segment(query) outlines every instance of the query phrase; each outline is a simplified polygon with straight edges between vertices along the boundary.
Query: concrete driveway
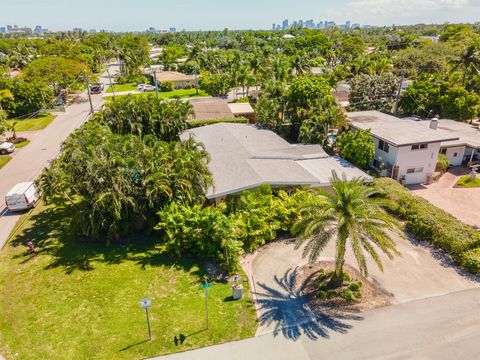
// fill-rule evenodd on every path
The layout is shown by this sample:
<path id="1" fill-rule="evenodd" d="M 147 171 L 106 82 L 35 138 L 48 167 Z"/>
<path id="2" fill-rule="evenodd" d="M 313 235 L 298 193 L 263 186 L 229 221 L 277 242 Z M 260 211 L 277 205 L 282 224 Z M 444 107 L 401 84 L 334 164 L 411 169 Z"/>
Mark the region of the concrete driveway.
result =
<path id="1" fill-rule="evenodd" d="M 278 335 L 282 331 L 284 336 L 296 338 L 319 331 L 312 327 L 311 320 L 313 316 L 305 306 L 302 296 L 295 289 L 295 268 L 307 263 L 302 257 L 301 250 L 295 250 L 292 241 L 279 241 L 267 245 L 245 261 L 244 266 L 250 278 L 257 301 L 257 307 L 259 318 L 259 327 L 257 331 L 257 335 L 273 332 Z M 382 254 L 384 272 L 380 271 L 374 262 L 368 257 L 369 279 L 380 284 L 387 291 L 392 294 L 394 305 L 480 287 L 480 283 L 478 278 L 463 273 L 457 268 L 444 256 L 428 246 L 410 241 L 395 234 L 394 238 L 401 255 L 392 261 Z M 334 261 L 335 251 L 333 240 L 325 249 L 319 261 Z M 322 328 L 335 329 L 339 319 L 327 315 Z M 346 263 L 358 269 L 353 253 L 348 247 L 346 257 Z M 290 332 L 292 327 L 296 329 L 297 333 Z"/>
<path id="2" fill-rule="evenodd" d="M 469 173 L 469 169 L 462 167 L 455 167 L 445 174 L 436 182 L 430 185 L 419 185 L 409 187 L 412 192 L 424 198 L 438 207 L 448 212 L 465 223 L 476 227 L 480 229 L 480 188 L 453 188 L 461 176 Z"/>

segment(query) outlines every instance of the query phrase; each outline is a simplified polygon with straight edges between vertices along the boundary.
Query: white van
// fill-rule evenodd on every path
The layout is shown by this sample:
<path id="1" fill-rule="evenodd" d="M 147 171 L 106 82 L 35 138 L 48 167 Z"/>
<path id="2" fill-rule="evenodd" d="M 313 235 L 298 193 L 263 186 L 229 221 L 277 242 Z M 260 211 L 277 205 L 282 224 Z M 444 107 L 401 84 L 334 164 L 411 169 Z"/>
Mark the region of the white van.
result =
<path id="1" fill-rule="evenodd" d="M 11 211 L 20 211 L 29 209 L 35 207 L 36 204 L 40 196 L 40 194 L 33 182 L 23 182 L 16 185 L 6 194 L 5 199 L 6 204 L 7 208 Z"/>

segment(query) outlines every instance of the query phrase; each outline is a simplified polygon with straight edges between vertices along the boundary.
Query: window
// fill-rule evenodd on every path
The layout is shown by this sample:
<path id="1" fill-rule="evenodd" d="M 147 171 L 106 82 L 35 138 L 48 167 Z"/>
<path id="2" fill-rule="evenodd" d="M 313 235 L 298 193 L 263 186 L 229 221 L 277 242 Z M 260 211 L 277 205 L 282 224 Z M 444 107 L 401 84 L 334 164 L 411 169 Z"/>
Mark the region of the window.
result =
<path id="1" fill-rule="evenodd" d="M 447 150 L 448 149 L 444 148 L 440 150 L 440 153 L 446 155 L 447 154 Z"/>
<path id="2" fill-rule="evenodd" d="M 457 157 L 458 155 L 458 154 L 456 151 L 453 155 L 453 157 Z"/>
<path id="3" fill-rule="evenodd" d="M 428 144 L 416 144 L 411 146 L 411 150 L 423 150 L 428 148 Z"/>
<path id="4" fill-rule="evenodd" d="M 378 148 L 387 153 L 389 152 L 389 144 L 382 140 L 379 140 Z"/>
<path id="5" fill-rule="evenodd" d="M 407 169 L 407 174 L 422 173 L 423 173 L 424 169 L 423 167 L 418 167 L 420 168 L 411 168 Z"/>
<path id="6" fill-rule="evenodd" d="M 377 159 L 373 159 L 373 167 L 377 168 L 378 163 Z"/>

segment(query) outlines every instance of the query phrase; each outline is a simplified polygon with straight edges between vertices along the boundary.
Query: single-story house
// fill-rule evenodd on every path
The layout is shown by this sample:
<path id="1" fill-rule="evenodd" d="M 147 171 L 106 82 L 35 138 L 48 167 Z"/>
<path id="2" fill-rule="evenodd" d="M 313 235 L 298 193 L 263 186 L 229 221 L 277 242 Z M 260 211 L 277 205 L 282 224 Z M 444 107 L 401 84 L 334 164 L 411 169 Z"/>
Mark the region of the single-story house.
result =
<path id="1" fill-rule="evenodd" d="M 361 111 L 359 112 L 351 112 L 346 114 L 351 128 L 356 129 L 370 130 L 375 144 L 375 154 L 372 166 L 386 172 L 386 175 L 399 181 L 404 180 L 405 184 L 415 184 L 426 183 L 434 173 L 441 145 L 447 142 L 459 140 L 458 135 L 439 129 L 435 129 L 435 123 L 430 123 L 428 127 L 416 121 L 410 121 L 376 111 Z"/>
<path id="2" fill-rule="evenodd" d="M 462 163 L 476 162 L 480 161 L 480 126 L 457 121 L 444 119 L 437 120 L 437 129 L 449 133 L 453 137 L 458 137 L 458 140 L 443 142 L 441 143 L 440 152 L 446 155 L 451 165 L 456 166 L 464 164 Z M 429 127 L 431 123 L 431 120 L 416 121 L 425 128 Z"/>
<path id="3" fill-rule="evenodd" d="M 159 71 L 155 73 L 156 78 L 158 85 L 166 81 L 170 81 L 174 83 L 177 89 L 183 89 L 188 86 L 191 87 L 197 87 L 198 79 L 195 75 L 189 75 L 174 71 Z"/>
<path id="4" fill-rule="evenodd" d="M 211 125 L 190 129 L 181 134 L 181 139 L 185 140 L 192 136 L 199 142 L 203 144 L 210 155 L 211 159 L 209 167 L 214 179 L 214 186 L 207 190 L 207 198 L 213 200 L 219 200 L 229 195 L 234 195 L 246 190 L 258 188 L 261 184 L 268 184 L 275 188 L 289 188 L 309 186 L 327 187 L 331 185 L 332 170 L 335 170 L 340 176 L 344 175 L 349 179 L 361 177 L 371 180 L 369 176 L 342 158 L 329 156 L 319 145 L 290 144 L 272 131 L 258 128 L 254 125 L 233 123 L 219 123 Z"/>
<path id="5" fill-rule="evenodd" d="M 193 107 L 195 120 L 205 120 L 222 119 L 233 118 L 234 116 L 231 110 L 227 101 L 223 99 L 217 98 L 197 98 L 195 99 L 189 99 L 189 100 Z"/>
<path id="6" fill-rule="evenodd" d="M 194 111 L 194 120 L 202 120 L 225 119 L 237 117 L 245 117 L 254 123 L 255 119 L 255 111 L 249 103 L 228 103 L 227 100 L 219 98 L 198 98 L 189 100 L 193 107 Z"/>

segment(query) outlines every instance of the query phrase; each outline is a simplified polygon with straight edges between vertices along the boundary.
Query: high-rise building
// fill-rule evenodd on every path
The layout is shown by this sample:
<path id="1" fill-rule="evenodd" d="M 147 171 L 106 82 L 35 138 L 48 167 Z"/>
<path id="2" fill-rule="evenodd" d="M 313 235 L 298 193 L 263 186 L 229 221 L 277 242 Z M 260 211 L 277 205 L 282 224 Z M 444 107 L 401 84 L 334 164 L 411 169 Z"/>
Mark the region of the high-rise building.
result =
<path id="1" fill-rule="evenodd" d="M 272 30 L 276 30 L 276 25 L 274 22 L 272 25 Z"/>
<path id="2" fill-rule="evenodd" d="M 177 31 L 175 27 L 170 27 L 169 30 L 170 33 L 176 33 L 176 31 Z"/>
<path id="3" fill-rule="evenodd" d="M 5 27 L 0 27 L 0 33 L 3 33 L 1 34 L 6 33 L 6 31 L 7 31 Z"/>
<path id="4" fill-rule="evenodd" d="M 290 20 L 286 19 L 284 21 L 283 19 L 282 25 L 282 29 L 284 30 L 288 30 L 289 26 L 289 21 Z"/>
<path id="5" fill-rule="evenodd" d="M 80 33 L 84 30 L 81 28 L 73 28 L 73 30 L 71 30 L 75 33 Z"/>
<path id="6" fill-rule="evenodd" d="M 11 32 L 13 28 L 12 25 L 7 25 L 7 32 Z"/>
<path id="7" fill-rule="evenodd" d="M 93 34 L 97 32 L 97 30 L 95 29 L 91 29 L 90 28 L 89 33 Z"/>

